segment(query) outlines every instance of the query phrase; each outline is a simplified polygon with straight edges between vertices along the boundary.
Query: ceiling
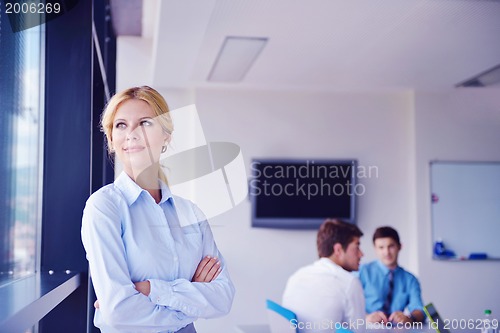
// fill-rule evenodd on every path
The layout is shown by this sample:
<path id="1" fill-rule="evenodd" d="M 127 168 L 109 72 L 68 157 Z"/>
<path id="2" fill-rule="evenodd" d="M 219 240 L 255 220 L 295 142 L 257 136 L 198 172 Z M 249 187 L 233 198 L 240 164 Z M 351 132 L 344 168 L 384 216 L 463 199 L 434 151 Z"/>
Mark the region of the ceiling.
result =
<path id="1" fill-rule="evenodd" d="M 451 87 L 500 64 L 500 1 L 472 0 L 222 0 L 144 0 L 143 21 L 143 32 L 152 30 L 154 71 L 153 84 L 158 87 L 206 87 L 233 86 L 252 89 L 309 90 L 436 89 Z M 209 82 L 207 78 L 227 36 L 268 38 L 267 44 L 242 80 L 238 82 Z"/>

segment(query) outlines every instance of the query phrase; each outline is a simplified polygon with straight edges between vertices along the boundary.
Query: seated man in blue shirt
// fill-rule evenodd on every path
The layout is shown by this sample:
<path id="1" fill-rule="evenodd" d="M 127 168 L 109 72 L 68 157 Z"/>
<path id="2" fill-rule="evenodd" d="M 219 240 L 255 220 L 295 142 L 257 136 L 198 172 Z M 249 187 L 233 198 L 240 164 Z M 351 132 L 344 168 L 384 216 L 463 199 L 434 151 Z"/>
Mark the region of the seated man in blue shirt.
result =
<path id="1" fill-rule="evenodd" d="M 372 262 L 361 266 L 359 275 L 364 291 L 367 317 L 366 318 L 367 322 L 401 322 L 424 321 L 424 316 L 420 285 L 416 277 L 398 265 L 398 254 L 401 249 L 401 245 L 399 236 L 396 230 L 390 227 L 380 227 L 375 232 L 373 236 L 373 241 L 378 260 Z M 409 315 L 406 315 L 403 311 L 408 308 Z"/>

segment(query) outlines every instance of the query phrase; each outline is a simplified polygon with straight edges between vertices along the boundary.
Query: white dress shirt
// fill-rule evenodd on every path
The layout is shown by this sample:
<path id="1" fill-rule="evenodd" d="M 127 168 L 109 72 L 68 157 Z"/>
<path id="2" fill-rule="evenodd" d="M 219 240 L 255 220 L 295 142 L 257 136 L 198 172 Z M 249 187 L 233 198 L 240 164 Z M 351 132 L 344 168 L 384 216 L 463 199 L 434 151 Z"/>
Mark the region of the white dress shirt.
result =
<path id="1" fill-rule="evenodd" d="M 327 258 L 321 258 L 312 264 L 300 269 L 289 278 L 283 296 L 282 305 L 294 312 L 297 316 L 298 322 L 291 325 L 299 327 L 300 332 L 335 332 L 335 328 L 344 328 L 353 331 L 364 331 L 365 305 L 362 286 L 359 279 Z"/>
<path id="2" fill-rule="evenodd" d="M 149 193 L 140 187 L 123 172 L 113 184 L 107 185 L 90 196 L 85 207 L 82 222 L 82 241 L 86 251 L 93 283 L 100 306 L 95 315 L 94 323 L 103 333 L 126 332 L 174 332 L 191 323 L 198 318 L 211 318 L 229 313 L 234 295 L 234 288 L 223 259 L 216 246 L 208 223 L 199 209 L 189 201 L 172 195 L 168 187 L 161 182 L 161 201 L 157 204 Z M 216 279 L 209 283 L 190 282 L 200 261 L 207 255 L 220 258 L 222 271 Z M 149 280 L 151 287 L 149 297 L 142 294 L 135 289 L 134 282 Z"/>

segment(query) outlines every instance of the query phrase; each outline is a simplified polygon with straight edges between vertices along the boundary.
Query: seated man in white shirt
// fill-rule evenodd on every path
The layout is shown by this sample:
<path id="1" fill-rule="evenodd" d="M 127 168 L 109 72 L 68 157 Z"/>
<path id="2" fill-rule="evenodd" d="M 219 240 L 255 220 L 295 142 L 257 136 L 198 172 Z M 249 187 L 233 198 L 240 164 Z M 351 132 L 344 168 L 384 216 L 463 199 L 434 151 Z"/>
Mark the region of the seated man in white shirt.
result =
<path id="1" fill-rule="evenodd" d="M 282 305 L 297 314 L 297 323 L 291 322 L 291 326 L 299 327 L 300 332 L 334 332 L 340 328 L 348 329 L 352 331 L 360 331 L 364 330 L 365 304 L 362 286 L 358 278 L 349 272 L 359 270 L 360 259 L 364 255 L 360 249 L 360 238 L 363 234 L 356 225 L 333 219 L 328 219 L 320 227 L 317 237 L 317 246 L 320 259 L 308 266 L 301 268 L 290 277 L 287 283 L 283 297 Z"/>

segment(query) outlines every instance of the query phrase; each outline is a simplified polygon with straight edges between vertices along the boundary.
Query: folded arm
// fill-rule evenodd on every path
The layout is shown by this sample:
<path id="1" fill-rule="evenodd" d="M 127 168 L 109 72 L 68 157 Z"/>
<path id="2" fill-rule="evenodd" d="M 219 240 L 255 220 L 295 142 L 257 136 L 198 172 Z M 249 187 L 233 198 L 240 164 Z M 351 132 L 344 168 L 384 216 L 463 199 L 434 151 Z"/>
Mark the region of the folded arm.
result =
<path id="1" fill-rule="evenodd" d="M 221 316 L 227 314 L 231 307 L 235 291 L 231 281 L 223 258 L 217 248 L 210 228 L 208 222 L 205 220 L 200 223 L 203 240 L 203 257 L 209 256 L 212 258 L 218 258 L 221 267 L 217 269 L 216 275 L 211 266 L 205 275 L 205 270 L 198 268 L 194 275 L 192 281 L 185 279 L 177 279 L 173 281 L 167 281 L 156 279 L 149 279 L 151 288 L 149 296 L 150 300 L 155 304 L 178 308 L 184 313 L 190 316 L 204 318 L 211 318 Z M 207 278 L 214 274 L 214 278 L 207 282 Z M 205 276 L 203 279 L 199 273 Z"/>
<path id="2" fill-rule="evenodd" d="M 204 282 L 208 283 L 214 280 L 218 276 L 221 271 L 220 262 L 217 258 L 207 256 L 199 263 L 191 281 L 194 282 Z M 151 288 L 150 280 L 145 281 L 135 282 L 134 284 L 136 289 L 145 296 L 149 296 Z M 98 303 L 96 300 L 97 304 L 96 308 L 98 308 Z"/>

